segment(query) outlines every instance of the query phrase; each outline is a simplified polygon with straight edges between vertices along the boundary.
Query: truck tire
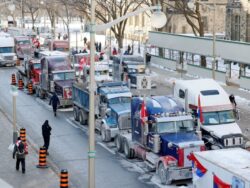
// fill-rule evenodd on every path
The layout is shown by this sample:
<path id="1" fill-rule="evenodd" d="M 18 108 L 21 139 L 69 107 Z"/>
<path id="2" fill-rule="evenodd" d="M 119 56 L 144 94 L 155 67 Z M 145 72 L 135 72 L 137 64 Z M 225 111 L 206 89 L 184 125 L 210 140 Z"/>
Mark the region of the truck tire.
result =
<path id="1" fill-rule="evenodd" d="M 161 183 L 161 184 L 166 185 L 170 185 L 172 181 L 170 180 L 169 173 L 168 169 L 165 168 L 163 163 L 161 162 L 159 165 L 158 173 Z"/>
<path id="2" fill-rule="evenodd" d="M 84 125 L 85 122 L 84 119 L 83 111 L 81 109 L 79 112 L 79 121 L 81 125 Z"/>
<path id="3" fill-rule="evenodd" d="M 122 144 L 123 146 L 122 142 L 122 138 L 119 136 L 121 135 L 117 135 L 114 140 L 116 147 L 119 153 L 120 151 L 122 154 L 123 150 Z"/>
<path id="4" fill-rule="evenodd" d="M 79 121 L 79 110 L 75 105 L 73 108 L 73 113 L 74 119 L 75 121 Z"/>
<path id="5" fill-rule="evenodd" d="M 130 159 L 134 158 L 135 154 L 134 149 L 132 148 L 130 148 L 128 140 L 125 138 L 124 141 L 124 151 L 126 158 Z"/>

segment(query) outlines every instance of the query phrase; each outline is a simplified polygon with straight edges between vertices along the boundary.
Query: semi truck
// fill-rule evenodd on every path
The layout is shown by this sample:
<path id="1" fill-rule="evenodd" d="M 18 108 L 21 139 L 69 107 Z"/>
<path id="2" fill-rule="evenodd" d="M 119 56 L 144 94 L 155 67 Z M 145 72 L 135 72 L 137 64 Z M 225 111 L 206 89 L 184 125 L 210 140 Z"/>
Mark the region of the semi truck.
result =
<path id="1" fill-rule="evenodd" d="M 217 149 L 235 147 L 245 147 L 246 142 L 243 138 L 242 132 L 236 121 L 234 113 L 234 108 L 229 99 L 229 95 L 225 91 L 217 82 L 211 79 L 199 79 L 195 80 L 177 80 L 174 84 L 173 89 L 173 93 L 176 98 L 185 105 L 186 111 L 190 112 L 196 119 L 197 125 L 200 124 L 201 130 L 202 138 L 206 144 L 206 147 L 208 150 L 213 149 Z M 201 116 L 198 119 L 198 113 Z M 197 110 L 201 112 L 197 113 Z"/>
<path id="2" fill-rule="evenodd" d="M 24 60 L 25 56 L 30 57 L 32 57 L 34 53 L 34 49 L 32 47 L 31 41 L 29 37 L 27 36 L 16 36 L 14 37 L 15 47 L 15 51 L 17 55 L 17 58 L 21 60 Z"/>
<path id="3" fill-rule="evenodd" d="M 193 168 L 193 187 L 196 188 L 205 188 L 203 187 L 210 188 L 218 187 L 229 188 L 250 188 L 250 155 L 249 151 L 247 151 L 241 148 L 228 148 L 230 149 L 213 150 L 201 152 L 194 152 L 190 157 L 194 165 Z"/>
<path id="4" fill-rule="evenodd" d="M 138 88 L 139 87 L 145 89 L 150 89 L 156 87 L 156 83 L 152 83 L 152 76 L 148 73 L 146 73 L 146 66 L 142 57 L 137 55 L 117 55 L 112 57 L 113 59 L 113 72 L 112 70 L 114 82 L 115 81 L 126 81 L 130 80 L 130 87 L 134 88 Z"/>
<path id="5" fill-rule="evenodd" d="M 97 84 L 95 99 L 95 107 L 96 125 L 96 129 L 101 133 L 103 141 L 109 141 L 117 135 L 119 131 L 126 131 L 131 129 L 130 122 L 130 111 L 131 99 L 132 95 L 126 83 L 122 82 L 105 82 Z M 88 88 L 84 89 L 84 86 L 80 83 L 73 83 L 73 97 L 74 109 L 73 107 L 74 118 L 76 121 L 80 121 L 81 124 L 87 124 L 88 119 L 89 107 L 89 93 Z"/>
<path id="6" fill-rule="evenodd" d="M 32 82 L 34 90 L 36 90 L 36 87 L 39 85 L 40 81 L 41 68 L 41 64 L 40 62 L 42 57 L 51 56 L 63 56 L 67 57 L 69 55 L 65 53 L 58 51 L 39 51 L 36 57 L 33 58 L 27 55 L 23 61 L 21 61 L 21 66 L 18 66 L 16 67 L 17 71 L 16 75 L 17 79 L 22 79 L 24 86 L 27 86 L 29 82 Z"/>
<path id="7" fill-rule="evenodd" d="M 192 179 L 192 165 L 188 157 L 192 152 L 199 151 L 203 151 L 205 148 L 204 143 L 196 133 L 192 116 L 184 112 L 183 106 L 175 98 L 168 96 L 154 96 L 145 98 L 137 97 L 133 97 L 131 104 L 131 122 L 132 134 L 118 134 L 115 139 L 115 144 L 119 152 L 120 151 L 124 151 L 126 158 L 132 158 L 137 157 L 143 159 L 147 165 L 152 170 L 156 170 L 162 184 L 171 184 L 172 180 Z"/>
<path id="8" fill-rule="evenodd" d="M 75 74 L 74 70 L 72 70 L 70 66 L 69 59 L 65 56 L 44 56 L 41 60 L 41 72 L 40 83 L 36 88 L 36 92 L 38 97 L 43 98 L 49 97 L 55 92 L 58 96 L 60 101 L 60 105 L 64 107 L 67 106 L 72 105 L 72 85 L 75 80 Z"/>
<path id="9" fill-rule="evenodd" d="M 14 66 L 16 65 L 17 57 L 15 52 L 14 51 L 14 38 L 10 36 L 10 34 L 2 32 L 0 32 L 0 62 L 0 66 Z"/>

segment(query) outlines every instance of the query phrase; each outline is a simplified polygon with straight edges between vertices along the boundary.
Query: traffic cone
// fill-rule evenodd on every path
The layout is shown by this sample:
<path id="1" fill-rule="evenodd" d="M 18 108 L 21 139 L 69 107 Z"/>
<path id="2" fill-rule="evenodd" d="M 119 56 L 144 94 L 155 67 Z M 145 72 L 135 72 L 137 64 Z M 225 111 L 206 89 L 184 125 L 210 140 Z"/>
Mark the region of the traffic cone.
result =
<path id="1" fill-rule="evenodd" d="M 25 144 L 26 142 L 26 129 L 25 128 L 21 128 L 20 131 L 20 137 L 23 143 Z"/>
<path id="2" fill-rule="evenodd" d="M 11 85 L 16 85 L 16 78 L 15 74 L 12 74 L 12 78 Z"/>
<path id="3" fill-rule="evenodd" d="M 45 147 L 40 147 L 39 154 L 39 165 L 38 163 L 37 168 L 48 168 L 47 164 L 46 163 L 46 154 L 47 152 Z"/>
<path id="4" fill-rule="evenodd" d="M 18 82 L 18 88 L 19 90 L 23 90 L 23 83 L 22 79 L 19 79 Z"/>
<path id="5" fill-rule="evenodd" d="M 60 179 L 60 188 L 68 188 L 68 171 L 66 169 L 62 169 L 64 170 L 61 170 Z"/>
<path id="6" fill-rule="evenodd" d="M 32 95 L 33 93 L 33 87 L 32 83 L 28 83 L 28 94 Z"/>
<path id="7" fill-rule="evenodd" d="M 16 66 L 20 66 L 20 61 L 21 60 L 17 59 L 16 64 Z"/>

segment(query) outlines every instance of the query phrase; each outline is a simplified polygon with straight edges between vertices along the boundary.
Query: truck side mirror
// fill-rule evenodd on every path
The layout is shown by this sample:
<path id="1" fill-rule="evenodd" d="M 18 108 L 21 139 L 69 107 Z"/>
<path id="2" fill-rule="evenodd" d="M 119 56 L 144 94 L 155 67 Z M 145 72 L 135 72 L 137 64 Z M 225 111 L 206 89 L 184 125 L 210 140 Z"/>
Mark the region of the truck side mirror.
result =
<path id="1" fill-rule="evenodd" d="M 106 112 L 107 117 L 109 117 L 111 114 L 111 110 L 112 109 L 108 108 L 107 107 Z"/>

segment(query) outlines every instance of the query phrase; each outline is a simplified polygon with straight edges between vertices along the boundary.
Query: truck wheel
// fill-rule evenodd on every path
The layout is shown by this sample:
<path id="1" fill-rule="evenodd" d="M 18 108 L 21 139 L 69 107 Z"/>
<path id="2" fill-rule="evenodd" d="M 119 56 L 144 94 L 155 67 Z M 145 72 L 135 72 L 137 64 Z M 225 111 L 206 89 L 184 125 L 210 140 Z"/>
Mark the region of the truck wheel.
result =
<path id="1" fill-rule="evenodd" d="M 126 158 L 130 159 L 134 158 L 134 152 L 133 148 L 130 148 L 129 145 L 128 141 L 126 138 L 124 141 L 124 151 Z"/>
<path id="2" fill-rule="evenodd" d="M 118 134 L 115 138 L 114 142 L 115 142 L 116 147 L 119 153 L 120 151 L 122 153 L 123 152 L 122 143 L 122 139 Z"/>
<path id="3" fill-rule="evenodd" d="M 169 172 L 167 168 L 166 170 L 163 164 L 164 163 L 160 163 L 158 171 L 158 174 L 160 178 L 161 184 L 165 185 L 169 185 L 171 184 L 171 180 L 169 178 Z"/>
<path id="4" fill-rule="evenodd" d="M 79 111 L 77 107 L 75 105 L 73 108 L 73 113 L 74 119 L 75 121 L 79 121 Z"/>
<path id="5" fill-rule="evenodd" d="M 81 125 L 84 125 L 85 122 L 83 112 L 81 109 L 79 112 L 79 121 Z"/>

